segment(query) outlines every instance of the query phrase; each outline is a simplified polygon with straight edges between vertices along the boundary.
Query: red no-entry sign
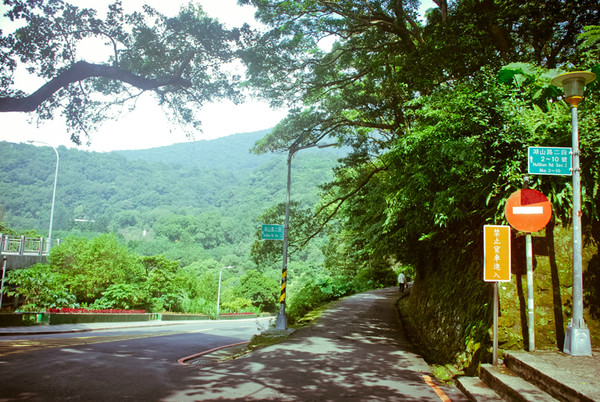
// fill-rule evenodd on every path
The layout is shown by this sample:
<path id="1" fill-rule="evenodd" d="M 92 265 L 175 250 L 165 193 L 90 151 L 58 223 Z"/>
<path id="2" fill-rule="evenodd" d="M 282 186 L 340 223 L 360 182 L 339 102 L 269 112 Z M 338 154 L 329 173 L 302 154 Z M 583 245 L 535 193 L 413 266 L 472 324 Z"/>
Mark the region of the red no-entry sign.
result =
<path id="1" fill-rule="evenodd" d="M 517 230 L 524 232 L 536 232 L 544 228 L 550 220 L 552 213 L 552 208 L 550 203 L 544 194 L 536 190 L 528 189 L 523 189 L 515 192 L 509 197 L 506 204 L 505 213 L 506 218 L 512 227 Z"/>

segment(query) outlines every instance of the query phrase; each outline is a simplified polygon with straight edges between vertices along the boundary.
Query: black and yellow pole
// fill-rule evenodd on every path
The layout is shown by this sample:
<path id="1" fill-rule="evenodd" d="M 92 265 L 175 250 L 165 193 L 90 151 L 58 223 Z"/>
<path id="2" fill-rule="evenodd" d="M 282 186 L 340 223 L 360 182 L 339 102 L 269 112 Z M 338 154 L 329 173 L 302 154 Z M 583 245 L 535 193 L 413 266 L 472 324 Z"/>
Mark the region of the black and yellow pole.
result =
<path id="1" fill-rule="evenodd" d="M 284 226 L 283 249 L 283 257 L 281 283 L 280 304 L 280 309 L 276 321 L 276 329 L 287 330 L 286 302 L 287 272 L 288 248 L 289 236 L 290 195 L 291 191 L 291 165 L 292 159 L 295 153 L 300 150 L 314 147 L 323 148 L 335 146 L 338 144 L 334 143 L 321 145 L 315 143 L 305 146 L 298 146 L 303 138 L 302 136 L 294 142 L 290 148 L 287 161 L 287 187 L 286 194 L 285 217 Z"/>
<path id="2" fill-rule="evenodd" d="M 287 330 L 287 318 L 285 309 L 286 305 L 287 270 L 288 241 L 289 229 L 290 196 L 291 190 L 291 163 L 294 153 L 299 149 L 297 146 L 297 142 L 292 145 L 289 152 L 287 162 L 287 185 L 285 211 L 284 231 L 283 244 L 283 257 L 281 281 L 280 308 L 276 321 L 276 329 Z"/>

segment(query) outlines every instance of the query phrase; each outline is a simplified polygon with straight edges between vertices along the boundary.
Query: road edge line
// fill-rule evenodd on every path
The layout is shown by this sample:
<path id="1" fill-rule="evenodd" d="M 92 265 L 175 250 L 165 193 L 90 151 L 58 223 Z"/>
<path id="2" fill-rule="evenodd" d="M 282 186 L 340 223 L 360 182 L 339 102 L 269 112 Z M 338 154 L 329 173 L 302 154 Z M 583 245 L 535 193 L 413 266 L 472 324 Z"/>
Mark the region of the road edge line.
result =
<path id="1" fill-rule="evenodd" d="M 423 375 L 423 378 L 426 383 L 431 387 L 440 399 L 441 401 L 446 402 L 451 402 L 451 399 L 446 395 L 444 391 L 435 384 L 430 376 L 426 375 Z"/>

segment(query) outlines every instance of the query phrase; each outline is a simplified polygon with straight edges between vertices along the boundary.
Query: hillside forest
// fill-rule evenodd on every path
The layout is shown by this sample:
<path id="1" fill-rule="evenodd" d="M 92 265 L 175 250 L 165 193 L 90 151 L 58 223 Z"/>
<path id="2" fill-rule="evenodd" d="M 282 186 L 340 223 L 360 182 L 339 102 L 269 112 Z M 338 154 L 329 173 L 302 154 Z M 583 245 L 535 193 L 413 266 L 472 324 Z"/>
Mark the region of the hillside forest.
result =
<path id="1" fill-rule="evenodd" d="M 214 140 L 184 143 L 148 150 L 101 153 L 58 147 L 60 157 L 53 225 L 53 238 L 62 242 L 51 251 L 50 266 L 37 266 L 27 270 L 10 271 L 7 282 L 17 288 L 12 291 L 28 298 L 24 309 L 38 310 L 53 307 L 80 307 L 134 309 L 214 314 L 216 309 L 218 278 L 222 273 L 221 312 L 259 311 L 274 312 L 277 305 L 282 259 L 282 240 L 267 244 L 259 238 L 260 224 L 283 224 L 282 210 L 286 197 L 286 157 L 281 155 L 254 155 L 250 151 L 255 142 L 265 135 L 265 131 L 233 135 Z M 56 161 L 56 155 L 50 147 L 2 142 L 0 146 L 2 181 L 0 199 L 4 234 L 26 234 L 30 236 L 47 236 Z M 333 177 L 333 169 L 343 150 L 330 148 L 321 150 L 306 150 L 296 155 L 292 163 L 292 201 L 289 271 L 291 294 L 306 281 L 318 280 L 321 276 L 325 239 L 321 235 L 300 250 L 297 246 L 302 240 L 303 217 L 318 200 L 320 185 Z"/>
<path id="2" fill-rule="evenodd" d="M 293 245 L 289 293 L 295 318 L 320 303 L 353 292 L 393 284 L 398 270 L 415 280 L 410 295 L 397 305 L 428 359 L 474 373 L 480 361 L 489 360 L 493 285 L 482 280 L 483 226 L 507 224 L 504 213 L 507 197 L 523 187 L 527 175 L 530 187 L 547 195 L 554 214 L 546 227 L 534 234 L 536 338 L 539 348 L 563 349 L 565 326 L 573 316 L 572 218 L 580 215 L 583 223 L 583 301 L 593 347 L 600 346 L 600 97 L 600 79 L 587 80 L 583 95 L 569 96 L 554 79 L 567 72 L 586 71 L 586 77 L 600 77 L 600 11 L 597 0 L 434 0 L 435 5 L 421 14 L 418 0 L 239 0 L 238 4 L 254 7 L 261 26 L 229 28 L 206 16 L 200 6 L 192 3 L 170 18 L 148 8 L 127 15 L 117 1 L 103 19 L 93 10 L 67 6 L 63 0 L 25 2 L 5 0 L 11 18 L 24 22 L 18 32 L 3 34 L 0 111 L 32 112 L 40 122 L 62 112 L 72 141 L 79 143 L 93 137 L 93 129 L 107 119 L 115 119 L 144 93 L 151 93 L 174 121 L 198 129 L 197 107 L 218 99 L 240 102 L 248 94 L 290 111 L 272 130 L 241 148 L 255 155 L 210 162 L 210 166 L 180 164 L 180 159 L 202 160 L 190 144 L 137 154 L 115 153 L 100 155 L 63 150 L 72 172 L 63 180 L 56 224 L 63 236 L 78 235 L 51 255 L 51 269 L 10 278 L 13 286 L 45 284 L 96 263 L 108 248 L 123 254 L 113 261 L 137 260 L 121 270 L 120 285 L 97 274 L 102 284 L 89 289 L 73 274 L 63 299 L 75 303 L 117 303 L 119 294 L 153 294 L 153 308 L 185 310 L 187 304 L 201 304 L 210 299 L 200 282 L 214 286 L 221 266 L 236 266 L 223 271 L 228 290 L 224 303 L 233 309 L 247 303 L 260 310 L 258 290 L 277 284 L 278 245 L 256 241 L 257 223 L 281 222 L 286 154 L 299 150 L 294 160 L 299 184 L 293 187 Z M 4 224 L 16 230 L 43 230 L 51 185 L 52 152 L 22 145 L 2 144 Z M 528 338 L 521 253 L 523 234 L 513 229 L 514 275 L 501 287 L 501 348 L 522 348 Z M 529 175 L 527 161 L 529 146 L 570 147 L 581 157 L 581 211 L 574 211 L 572 182 L 569 176 Z M 79 58 L 77 51 L 90 36 L 113 44 L 107 58 L 93 63 Z M 19 66 L 49 83 L 32 94 L 13 84 Z M 332 141 L 345 151 L 328 160 L 327 149 L 304 149 Z M 154 277 L 179 278 L 173 288 L 156 291 Z M 578 141 L 572 144 L 572 111 L 577 111 Z M 40 169 L 25 172 L 23 166 L 34 163 Z M 233 61 L 244 67 L 234 72 L 229 67 Z M 576 110 L 566 101 L 578 100 Z"/>

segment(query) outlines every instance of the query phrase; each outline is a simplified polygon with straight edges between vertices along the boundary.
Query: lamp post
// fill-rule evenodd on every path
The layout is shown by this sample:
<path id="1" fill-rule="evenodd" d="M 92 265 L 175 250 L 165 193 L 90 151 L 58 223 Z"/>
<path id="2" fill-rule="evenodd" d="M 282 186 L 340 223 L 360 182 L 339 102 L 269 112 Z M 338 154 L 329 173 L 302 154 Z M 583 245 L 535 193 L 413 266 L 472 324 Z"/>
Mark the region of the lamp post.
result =
<path id="1" fill-rule="evenodd" d="M 287 318 L 285 309 L 286 303 L 287 270 L 288 244 L 289 222 L 291 179 L 291 163 L 293 156 L 297 151 L 309 148 L 318 147 L 319 149 L 338 145 L 334 143 L 321 145 L 316 144 L 305 146 L 298 146 L 299 140 L 298 140 L 291 146 L 287 160 L 287 185 L 286 194 L 285 215 L 284 228 L 283 251 L 280 303 L 280 309 L 276 321 L 276 329 L 285 330 L 287 329 Z"/>
<path id="2" fill-rule="evenodd" d="M 219 272 L 219 279 L 218 290 L 217 307 L 217 311 L 216 316 L 217 320 L 219 318 L 220 308 L 220 298 L 221 284 L 222 270 L 224 269 L 228 269 L 235 268 L 232 266 L 225 266 L 227 267 L 222 267 Z"/>
<path id="3" fill-rule="evenodd" d="M 56 193 L 57 179 L 59 163 L 59 154 L 56 148 L 52 145 L 41 141 L 36 141 L 32 140 L 27 142 L 32 144 L 37 143 L 49 146 L 53 149 L 56 155 L 56 164 L 53 191 L 51 209 L 49 228 L 48 240 L 48 244 L 47 248 L 49 253 L 52 246 L 52 237 L 53 219 L 55 200 Z"/>
<path id="4" fill-rule="evenodd" d="M 582 222 L 580 158 L 578 120 L 578 105 L 583 99 L 585 85 L 593 81 L 596 77 L 595 73 L 579 71 L 559 75 L 551 81 L 552 85 L 563 87 L 565 100 L 571 107 L 572 133 L 572 165 L 573 199 L 573 284 L 572 291 L 573 315 L 567 327 L 563 351 L 568 354 L 576 356 L 591 356 L 591 343 L 589 331 L 585 323 L 583 315 L 583 286 L 582 263 Z"/>

